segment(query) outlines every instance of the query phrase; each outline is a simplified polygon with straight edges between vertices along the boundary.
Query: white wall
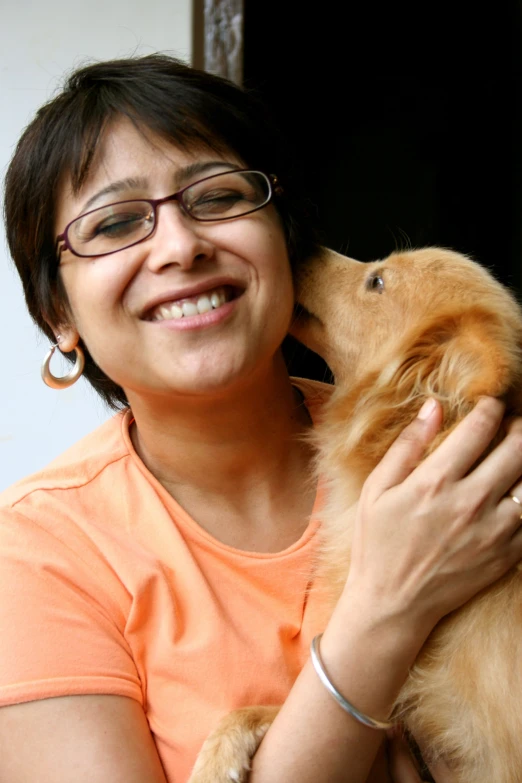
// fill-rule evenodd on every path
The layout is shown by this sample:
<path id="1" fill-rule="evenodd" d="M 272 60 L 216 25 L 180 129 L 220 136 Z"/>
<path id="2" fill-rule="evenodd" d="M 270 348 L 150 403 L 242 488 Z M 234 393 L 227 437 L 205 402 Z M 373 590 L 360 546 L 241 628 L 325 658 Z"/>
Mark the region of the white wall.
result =
<path id="1" fill-rule="evenodd" d="M 100 60 L 166 50 L 190 63 L 192 0 L 4 0 L 0 0 L 0 177 L 2 184 L 7 164 L 20 134 L 38 107 L 56 91 L 65 72 L 92 59 Z M 110 415 L 83 379 L 66 391 L 56 391 L 46 388 L 40 378 L 40 363 L 48 348 L 47 341 L 39 334 L 26 312 L 20 285 L 8 256 L 2 225 L 0 244 L 0 490 L 27 474 L 38 469 Z M 58 373 L 61 364 L 53 362 L 53 370 Z"/>

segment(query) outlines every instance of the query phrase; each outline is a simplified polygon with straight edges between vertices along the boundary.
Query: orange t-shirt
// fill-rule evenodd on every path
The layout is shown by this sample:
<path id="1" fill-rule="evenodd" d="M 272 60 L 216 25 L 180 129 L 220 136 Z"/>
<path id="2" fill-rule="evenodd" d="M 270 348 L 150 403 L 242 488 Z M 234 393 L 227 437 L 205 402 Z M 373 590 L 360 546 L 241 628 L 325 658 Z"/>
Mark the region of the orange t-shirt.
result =
<path id="1" fill-rule="evenodd" d="M 128 432 L 130 411 L 115 416 L 40 472 L 0 494 L 0 706 L 68 694 L 115 694 L 134 698 L 143 706 L 169 783 L 185 783 L 202 742 L 222 716 L 237 707 L 256 704 L 282 704 L 307 657 L 310 640 L 325 624 L 326 614 L 320 599 L 309 593 L 316 542 L 317 522 L 311 522 L 300 539 L 284 551 L 273 554 L 240 551 L 216 541 L 187 514 L 145 467 L 133 448 Z M 332 387 L 300 379 L 294 383 L 304 393 L 311 416 L 316 416 Z"/>

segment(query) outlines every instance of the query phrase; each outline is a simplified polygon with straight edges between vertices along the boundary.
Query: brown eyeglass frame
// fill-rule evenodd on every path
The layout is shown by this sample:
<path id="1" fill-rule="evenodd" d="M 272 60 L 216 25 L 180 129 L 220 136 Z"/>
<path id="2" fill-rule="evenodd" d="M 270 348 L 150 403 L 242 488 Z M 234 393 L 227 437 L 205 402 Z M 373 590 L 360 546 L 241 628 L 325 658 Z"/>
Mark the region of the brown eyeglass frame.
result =
<path id="1" fill-rule="evenodd" d="M 155 231 L 157 224 L 157 208 L 162 204 L 172 201 L 177 201 L 183 212 L 190 218 L 199 222 L 220 222 L 239 218 L 257 211 L 268 205 L 272 200 L 274 196 L 282 194 L 282 189 L 278 183 L 277 175 L 268 175 L 261 171 L 249 169 L 232 169 L 228 171 L 223 171 L 193 182 L 172 194 L 159 199 L 126 199 L 99 207 L 79 215 L 67 224 L 64 230 L 56 239 L 55 249 L 58 260 L 62 251 L 66 249 L 76 256 L 82 258 L 90 258 L 101 257 L 119 252 L 147 240 Z M 124 203 L 137 203 L 137 202 L 150 204 L 154 214 L 154 224 L 150 233 L 136 241 L 115 250 L 98 254 L 80 254 L 72 248 L 68 238 L 69 229 L 78 221 L 97 211 Z M 269 191 L 268 198 L 263 204 L 238 215 L 216 218 L 199 218 L 194 216 L 184 203 L 183 194 L 189 189 L 203 182 L 228 174 L 237 174 L 256 174 L 264 177 L 268 185 Z"/>

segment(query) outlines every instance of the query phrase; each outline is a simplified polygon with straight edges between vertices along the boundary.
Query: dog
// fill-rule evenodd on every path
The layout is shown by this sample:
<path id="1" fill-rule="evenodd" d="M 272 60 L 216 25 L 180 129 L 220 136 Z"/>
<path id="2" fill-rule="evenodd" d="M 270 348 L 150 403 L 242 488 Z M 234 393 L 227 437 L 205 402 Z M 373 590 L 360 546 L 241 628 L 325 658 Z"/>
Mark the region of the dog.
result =
<path id="1" fill-rule="evenodd" d="M 321 515 L 322 552 L 317 576 L 328 585 L 333 607 L 346 581 L 350 552 L 353 509 L 367 477 L 428 397 L 438 398 L 444 411 L 444 425 L 428 451 L 433 450 L 484 395 L 497 397 L 506 403 L 506 415 L 522 415 L 522 312 L 514 296 L 483 267 L 461 254 L 440 247 L 394 253 L 382 262 L 362 263 L 325 249 L 302 266 L 297 275 L 296 289 L 300 312 L 291 332 L 326 361 L 335 377 L 335 390 L 314 436 L 318 452 L 318 471 L 327 486 L 328 506 Z M 451 770 L 454 783 L 522 783 L 522 576 L 519 566 L 437 625 L 419 655 L 396 701 L 394 713 L 421 748 L 427 767 L 441 758 Z M 240 783 L 247 780 L 251 759 L 278 710 L 273 707 L 248 707 L 228 714 L 203 746 L 189 783 Z"/>

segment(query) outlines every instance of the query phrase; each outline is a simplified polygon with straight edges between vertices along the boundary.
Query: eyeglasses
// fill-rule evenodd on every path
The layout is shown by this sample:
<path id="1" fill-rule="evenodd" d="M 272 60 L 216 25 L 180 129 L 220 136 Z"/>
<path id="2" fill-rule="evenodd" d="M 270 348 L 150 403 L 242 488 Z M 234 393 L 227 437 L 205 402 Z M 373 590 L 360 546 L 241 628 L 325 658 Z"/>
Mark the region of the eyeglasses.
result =
<path id="1" fill-rule="evenodd" d="M 153 234 L 157 223 L 157 210 L 159 205 L 176 200 L 184 213 L 195 220 L 202 222 L 213 222 L 234 219 L 254 212 L 266 206 L 280 189 L 275 176 L 268 176 L 260 171 L 244 170 L 234 170 L 213 175 L 197 181 L 166 197 L 159 199 L 134 199 L 106 205 L 90 211 L 74 219 L 56 239 L 58 253 L 66 248 L 75 255 L 81 257 L 94 257 L 108 255 L 130 247 L 145 240 Z"/>

